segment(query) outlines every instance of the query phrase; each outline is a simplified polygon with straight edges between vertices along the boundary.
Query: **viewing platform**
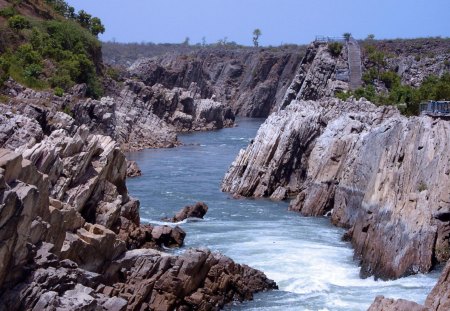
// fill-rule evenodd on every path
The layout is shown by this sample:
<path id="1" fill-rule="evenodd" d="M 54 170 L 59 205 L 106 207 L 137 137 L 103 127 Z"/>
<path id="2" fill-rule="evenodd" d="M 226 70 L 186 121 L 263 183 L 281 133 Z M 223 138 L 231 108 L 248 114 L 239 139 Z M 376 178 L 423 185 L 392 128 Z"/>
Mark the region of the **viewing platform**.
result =
<path id="1" fill-rule="evenodd" d="M 420 114 L 423 115 L 427 115 L 433 117 L 443 117 L 447 118 L 450 117 L 450 101 L 428 101 L 428 102 L 420 104 Z"/>

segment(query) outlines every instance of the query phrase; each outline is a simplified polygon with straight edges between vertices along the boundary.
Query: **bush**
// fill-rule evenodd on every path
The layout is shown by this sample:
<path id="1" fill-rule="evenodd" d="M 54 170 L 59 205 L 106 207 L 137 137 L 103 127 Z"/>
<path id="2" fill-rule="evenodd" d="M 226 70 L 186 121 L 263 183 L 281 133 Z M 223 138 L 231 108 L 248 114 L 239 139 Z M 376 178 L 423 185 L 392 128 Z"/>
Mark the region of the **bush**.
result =
<path id="1" fill-rule="evenodd" d="M 9 75 L 10 63 L 8 60 L 3 57 L 0 57 L 0 86 L 2 86 L 4 82 L 8 79 Z"/>
<path id="2" fill-rule="evenodd" d="M 356 98 L 358 99 L 362 97 L 372 102 L 376 103 L 376 91 L 374 86 L 372 85 L 367 85 L 369 86 L 359 88 L 354 91 Z"/>
<path id="3" fill-rule="evenodd" d="M 344 101 L 345 101 L 350 97 L 352 96 L 352 93 L 350 92 L 337 91 L 335 94 L 335 97 Z"/>
<path id="4" fill-rule="evenodd" d="M 25 68 L 24 73 L 25 78 L 29 78 L 38 79 L 41 74 L 42 74 L 43 70 L 42 66 L 41 66 L 38 64 L 32 64 L 30 65 L 29 65 Z"/>
<path id="5" fill-rule="evenodd" d="M 362 76 L 362 80 L 363 80 L 365 84 L 373 84 L 374 80 L 378 78 L 378 73 L 376 69 L 374 68 L 369 68 Z"/>
<path id="6" fill-rule="evenodd" d="M 64 94 L 64 90 L 62 88 L 58 87 L 57 86 L 54 90 L 54 94 L 59 97 L 62 97 Z"/>
<path id="7" fill-rule="evenodd" d="M 0 10 L 0 16 L 7 18 L 9 18 L 17 14 L 17 11 L 13 8 L 15 7 L 6 7 Z"/>
<path id="8" fill-rule="evenodd" d="M 8 23 L 9 27 L 15 30 L 19 30 L 26 29 L 30 28 L 31 26 L 30 22 L 24 17 L 20 15 L 14 15 L 8 19 Z"/>
<path id="9" fill-rule="evenodd" d="M 328 44 L 328 50 L 331 54 L 332 56 L 336 57 L 340 55 L 342 51 L 343 48 L 343 44 L 339 42 L 333 42 Z"/>
<path id="10" fill-rule="evenodd" d="M 400 77 L 394 72 L 392 71 L 389 71 L 381 73 L 380 78 L 380 80 L 384 83 L 386 87 L 390 90 L 394 87 L 396 87 L 400 85 L 401 81 Z"/>

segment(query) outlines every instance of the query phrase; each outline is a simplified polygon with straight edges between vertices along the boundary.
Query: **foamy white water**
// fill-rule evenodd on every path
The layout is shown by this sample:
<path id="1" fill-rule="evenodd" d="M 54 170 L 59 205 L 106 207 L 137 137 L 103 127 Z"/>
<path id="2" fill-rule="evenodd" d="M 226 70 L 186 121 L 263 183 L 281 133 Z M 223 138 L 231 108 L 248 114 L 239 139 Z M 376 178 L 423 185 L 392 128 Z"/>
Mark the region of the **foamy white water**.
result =
<path id="1" fill-rule="evenodd" d="M 287 211 L 288 203 L 249 199 L 237 200 L 219 191 L 221 179 L 240 149 L 245 147 L 255 135 L 262 120 L 241 119 L 237 128 L 183 135 L 179 138 L 187 145 L 175 149 L 149 150 L 128 154 L 129 159 L 138 161 L 144 176 L 127 181 L 130 193 L 141 200 L 141 221 L 162 224 L 161 218 L 171 216 L 183 206 L 204 200 L 209 206 L 207 217 L 200 221 L 189 220 L 178 223 L 187 233 L 186 246 L 174 252 L 181 252 L 190 247 L 205 247 L 224 253 L 240 263 L 244 263 L 263 271 L 279 285 L 280 290 L 256 295 L 254 301 L 228 306 L 229 310 L 366 310 L 377 295 L 383 295 L 395 298 L 403 298 L 422 303 L 437 281 L 438 271 L 425 275 L 418 275 L 387 282 L 372 279 L 360 279 L 358 263 L 353 260 L 353 251 L 349 243 L 341 241 L 344 230 L 332 226 L 327 218 L 305 218 L 296 213 Z"/>

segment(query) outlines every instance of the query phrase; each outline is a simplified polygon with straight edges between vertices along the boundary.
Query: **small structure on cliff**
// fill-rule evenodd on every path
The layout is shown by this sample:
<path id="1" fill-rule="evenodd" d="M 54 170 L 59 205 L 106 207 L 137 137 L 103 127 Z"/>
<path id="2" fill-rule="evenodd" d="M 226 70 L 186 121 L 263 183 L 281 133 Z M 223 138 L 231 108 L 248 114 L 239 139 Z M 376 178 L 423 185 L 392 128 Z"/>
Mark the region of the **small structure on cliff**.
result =
<path id="1" fill-rule="evenodd" d="M 433 117 L 439 117 L 443 118 L 444 117 L 446 118 L 450 117 L 450 101 L 434 101 L 430 100 L 430 101 L 423 103 L 420 104 L 420 114 L 423 115 L 427 115 Z"/>

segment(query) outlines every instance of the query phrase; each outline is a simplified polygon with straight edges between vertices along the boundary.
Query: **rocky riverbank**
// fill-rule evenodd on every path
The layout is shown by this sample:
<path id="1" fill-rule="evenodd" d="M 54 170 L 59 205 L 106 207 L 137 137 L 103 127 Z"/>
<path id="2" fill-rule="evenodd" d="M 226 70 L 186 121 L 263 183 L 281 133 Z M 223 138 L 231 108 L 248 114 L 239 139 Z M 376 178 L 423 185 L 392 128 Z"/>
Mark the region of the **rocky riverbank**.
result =
<path id="1" fill-rule="evenodd" d="M 445 262 L 449 259 L 448 220 L 449 207 L 447 189 L 450 181 L 447 174 L 450 150 L 445 137 L 450 129 L 447 121 L 428 118 L 406 118 L 390 107 L 377 107 L 363 100 L 344 102 L 334 99 L 330 100 L 293 102 L 285 110 L 270 116 L 260 129 L 257 136 L 247 149 L 242 151 L 233 163 L 224 179 L 222 189 L 242 196 L 269 197 L 276 199 L 293 198 L 289 208 L 310 216 L 330 215 L 332 223 L 349 229 L 346 236 L 355 248 L 355 257 L 361 261 L 361 276 L 373 275 L 383 279 L 398 278 L 412 273 L 429 272 L 437 262 Z"/>
<path id="2" fill-rule="evenodd" d="M 160 84 L 167 88 L 181 87 L 192 91 L 201 98 L 215 98 L 231 109 L 235 115 L 250 117 L 267 117 L 275 108 L 277 102 L 281 101 L 296 72 L 304 53 L 303 49 L 286 50 L 274 48 L 270 49 L 203 49 L 184 54 L 167 54 L 157 57 L 138 60 L 128 69 L 131 75 L 141 80 L 148 86 Z"/>
<path id="3" fill-rule="evenodd" d="M 109 136 L 119 143 L 122 151 L 133 151 L 148 148 L 160 148 L 173 147 L 179 144 L 177 137 L 177 132 L 212 130 L 232 126 L 234 122 L 234 116 L 230 108 L 226 108 L 223 104 L 213 100 L 201 99 L 189 91 L 178 88 L 169 90 L 159 85 L 148 87 L 141 82 L 132 80 L 126 80 L 123 85 L 113 81 L 109 81 L 110 87 L 116 89 L 115 93 L 111 92 L 110 96 L 101 98 L 100 100 L 86 99 L 86 85 L 78 85 L 73 87 L 71 91 L 61 97 L 55 96 L 52 92 L 27 89 L 11 80 L 6 85 L 4 92 L 6 96 L 2 111 L 14 115 L 1 124 L 10 129 L 16 126 L 12 122 L 21 116 L 28 117 L 31 123 L 24 126 L 36 128 L 34 135 L 39 142 L 43 134 L 49 134 L 55 129 L 62 127 L 71 132 L 75 126 L 85 125 L 90 133 Z M 4 140 L 16 139 L 5 136 Z M 7 144 L 3 141 L 0 145 Z"/>
<path id="4" fill-rule="evenodd" d="M 42 109 L 25 102 L 23 107 L 2 106 L 1 122 L 2 146 L 10 149 L 0 149 L 0 198 L 1 202 L 0 251 L 3 260 L 0 264 L 0 310 L 22 310 L 26 309 L 45 310 L 63 309 L 108 310 L 171 310 L 175 308 L 182 310 L 217 310 L 230 301 L 251 299 L 254 292 L 276 288 L 276 284 L 260 272 L 244 265 L 238 265 L 227 257 L 204 250 L 190 250 L 179 256 L 169 255 L 149 248 L 182 246 L 185 232 L 177 227 L 154 227 L 140 224 L 138 201 L 129 196 L 125 182 L 127 163 L 118 143 L 108 136 L 92 133 L 87 125 L 77 126 L 75 120 L 65 113 Z M 53 117 L 48 119 L 32 118 L 31 113 Z M 29 114 L 21 115 L 19 110 Z"/>

